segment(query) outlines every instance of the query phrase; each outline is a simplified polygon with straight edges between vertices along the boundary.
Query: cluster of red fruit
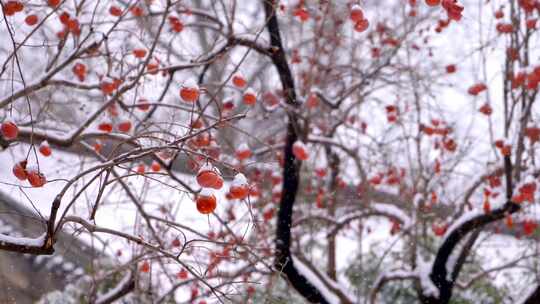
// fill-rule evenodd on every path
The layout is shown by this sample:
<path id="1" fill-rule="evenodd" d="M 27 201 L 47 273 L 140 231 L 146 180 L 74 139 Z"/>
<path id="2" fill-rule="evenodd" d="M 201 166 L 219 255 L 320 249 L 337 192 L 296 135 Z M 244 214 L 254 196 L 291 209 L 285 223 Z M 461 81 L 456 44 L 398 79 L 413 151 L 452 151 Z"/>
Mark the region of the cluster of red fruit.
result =
<path id="1" fill-rule="evenodd" d="M 297 5 L 295 9 L 293 11 L 293 16 L 297 17 L 301 22 L 305 22 L 310 19 L 310 14 L 301 1 L 301 3 Z"/>
<path id="2" fill-rule="evenodd" d="M 435 6 L 442 5 L 442 7 L 446 10 L 449 21 L 450 20 L 460 21 L 462 17 L 462 13 L 464 9 L 464 7 L 459 4 L 457 0 L 427 0 L 425 1 L 428 6 Z"/>
<path id="3" fill-rule="evenodd" d="M 420 131 L 424 133 L 429 136 L 435 135 L 446 136 L 453 131 L 450 127 L 444 127 L 440 125 L 442 124 L 439 120 L 433 119 L 431 121 L 431 125 L 420 124 L 420 128 L 419 126 Z"/>
<path id="4" fill-rule="evenodd" d="M 119 8 L 118 7 L 113 5 L 114 6 L 110 6 L 109 11 L 110 15 L 117 17 L 120 17 L 123 13 L 123 11 Z"/>
<path id="5" fill-rule="evenodd" d="M 448 19 L 446 20 L 438 20 L 437 26 L 435 28 L 435 32 L 437 33 L 441 33 L 443 30 L 444 29 L 450 25 L 450 20 Z"/>
<path id="6" fill-rule="evenodd" d="M 150 167 L 151 171 L 156 173 L 160 171 L 161 171 L 161 167 L 160 163 L 154 160 L 151 164 Z M 137 165 L 136 170 L 135 170 L 137 174 L 141 175 L 145 174 L 146 170 L 144 163 L 139 163 L 141 164 Z"/>
<path id="7" fill-rule="evenodd" d="M 536 221 L 527 218 L 522 221 L 522 225 L 523 233 L 526 236 L 532 235 L 538 227 L 538 223 Z M 507 214 L 505 217 L 505 225 L 509 228 L 507 229 L 512 229 L 514 225 L 513 219 L 511 214 Z"/>
<path id="8" fill-rule="evenodd" d="M 116 79 L 103 79 L 100 84 L 100 88 L 103 94 L 106 95 L 112 95 L 114 91 L 118 89 L 118 87 L 124 82 L 120 79 L 114 78 Z"/>
<path id="9" fill-rule="evenodd" d="M 507 58 L 512 61 L 516 61 L 519 60 L 520 56 L 518 49 L 514 47 L 507 47 L 506 52 Z"/>
<path id="10" fill-rule="evenodd" d="M 134 15 L 136 17 L 142 17 L 144 14 L 144 9 L 141 7 L 137 5 L 133 5 L 129 10 L 133 16 Z"/>
<path id="11" fill-rule="evenodd" d="M 120 132 L 123 133 L 127 133 L 131 130 L 132 126 L 132 125 L 131 121 L 127 120 L 125 120 L 120 122 L 116 125 L 116 129 Z M 103 122 L 98 125 L 98 130 L 102 131 L 103 132 L 109 133 L 113 131 L 113 124 L 109 122 Z"/>
<path id="12" fill-rule="evenodd" d="M 17 126 L 14 122 L 7 120 L 2 123 L 0 130 L 2 137 L 6 140 L 10 141 L 14 140 L 18 137 L 19 131 L 19 130 Z"/>
<path id="13" fill-rule="evenodd" d="M 524 70 L 517 73 L 511 76 L 512 86 L 511 84 L 512 89 L 516 89 L 522 87 L 528 90 L 536 90 L 540 82 L 540 66 L 537 66 L 529 70 Z"/>
<path id="14" fill-rule="evenodd" d="M 527 201 L 531 202 L 532 204 L 535 200 L 535 194 L 537 187 L 536 183 L 534 179 L 528 180 L 520 186 L 519 185 L 518 192 L 520 192 L 512 197 L 512 201 L 516 203 L 521 203 Z"/>
<path id="15" fill-rule="evenodd" d="M 452 127 L 446 127 L 440 126 L 444 123 L 436 119 L 431 119 L 431 126 L 420 124 L 419 128 L 420 132 L 422 132 L 429 136 L 438 135 L 442 136 L 442 142 L 436 141 L 435 144 L 435 148 L 438 149 L 441 147 L 445 149 L 450 152 L 455 152 L 457 148 L 457 144 L 454 139 L 453 139 L 448 136 L 452 131 Z"/>
<path id="16" fill-rule="evenodd" d="M 369 21 L 365 18 L 362 10 L 360 6 L 356 4 L 352 4 L 350 11 L 350 18 L 354 23 L 354 27 L 355 31 L 359 32 L 363 32 L 368 29 L 369 25 Z M 295 7 L 292 12 L 293 16 L 297 17 L 300 22 L 305 22 L 309 20 L 311 16 L 309 12 L 304 5 L 304 1 L 300 1 Z M 319 21 L 320 17 L 319 17 L 314 18 Z M 284 8 L 282 6 L 282 11 Z"/>
<path id="17" fill-rule="evenodd" d="M 307 107 L 307 108 L 312 109 L 318 107 L 318 106 L 320 103 L 319 97 L 318 97 L 316 93 L 311 93 L 307 98 L 305 103 Z"/>
<path id="18" fill-rule="evenodd" d="M 492 114 L 493 110 L 489 103 L 485 102 L 479 109 L 479 112 L 487 116 L 490 116 Z"/>
<path id="19" fill-rule="evenodd" d="M 383 182 L 388 185 L 398 185 L 405 176 L 406 172 L 404 168 L 391 167 L 385 172 L 380 172 L 374 176 L 369 179 L 369 183 L 374 186 L 382 184 Z M 360 196 L 363 192 L 364 188 L 360 187 L 357 192 Z"/>
<path id="20" fill-rule="evenodd" d="M 257 100 L 257 94 L 253 89 L 249 88 L 247 88 L 247 82 L 245 78 L 242 74 L 238 73 L 235 73 L 232 77 L 232 83 L 236 88 L 240 90 L 244 90 L 242 98 L 242 100 L 245 105 L 252 106 L 256 104 Z"/>
<path id="21" fill-rule="evenodd" d="M 496 24 L 496 29 L 499 33 L 504 34 L 509 34 L 513 32 L 514 30 L 514 28 L 512 24 L 510 23 L 505 23 L 501 22 Z"/>
<path id="22" fill-rule="evenodd" d="M 169 16 L 168 18 L 172 31 L 179 33 L 183 31 L 184 25 L 177 16 Z"/>
<path id="23" fill-rule="evenodd" d="M 486 214 L 490 213 L 491 209 L 490 198 L 496 199 L 500 194 L 500 192 L 496 189 L 502 186 L 501 177 L 502 171 L 498 172 L 496 172 L 485 178 L 488 184 L 488 187 L 483 188 L 483 209 Z"/>
<path id="24" fill-rule="evenodd" d="M 505 140 L 499 139 L 500 140 L 496 140 L 494 144 L 495 144 L 496 148 L 500 149 L 499 150 L 503 156 L 510 156 L 511 154 L 512 148 L 511 144 L 507 143 Z"/>
<path id="25" fill-rule="evenodd" d="M 257 100 L 257 93 L 251 88 L 247 87 L 248 83 L 245 77 L 241 73 L 237 72 L 231 76 L 231 82 L 234 88 L 240 91 L 242 95 L 241 96 L 241 102 L 248 106 L 252 106 L 256 104 Z M 222 108 L 224 116 L 228 116 L 231 111 L 233 111 L 236 106 L 236 101 L 232 98 L 225 100 L 222 104 Z"/>
<path id="26" fill-rule="evenodd" d="M 79 62 L 75 64 L 72 69 L 73 74 L 80 80 L 78 81 L 84 82 L 86 78 L 87 70 L 87 68 L 85 64 Z"/>
<path id="27" fill-rule="evenodd" d="M 12 0 L 8 0 L 3 6 L 3 11 L 6 16 L 11 16 L 18 12 L 21 12 L 24 8 L 24 4 L 20 1 Z M 53 8 L 59 5 L 61 1 L 62 0 L 47 0 L 48 7 L 49 6 Z"/>
<path id="28" fill-rule="evenodd" d="M 196 202 L 197 210 L 202 214 L 210 214 L 216 209 L 217 201 L 212 189 L 218 190 L 223 187 L 223 179 L 218 169 L 210 164 L 208 164 L 201 167 L 196 177 L 198 185 L 202 187 L 202 189 L 196 198 Z M 238 173 L 235 177 L 229 189 L 227 196 L 228 198 L 242 200 L 248 197 L 250 189 L 247 179 L 243 174 Z"/>
<path id="29" fill-rule="evenodd" d="M 71 18 L 70 14 L 67 12 L 63 12 L 59 17 L 60 21 L 64 26 L 64 27 L 61 31 L 57 33 L 58 38 L 62 39 L 66 37 L 68 33 L 71 33 L 76 36 L 79 36 L 81 32 L 79 21 L 75 18 Z"/>
<path id="30" fill-rule="evenodd" d="M 187 80 L 182 86 L 180 90 L 180 96 L 182 100 L 189 103 L 193 103 L 197 101 L 199 97 L 200 93 L 200 90 L 198 86 L 195 82 L 191 80 Z"/>
<path id="31" fill-rule="evenodd" d="M 12 169 L 12 173 L 21 181 L 28 180 L 30 184 L 34 187 L 42 187 L 46 183 L 46 179 L 44 175 L 36 168 L 27 167 L 27 161 L 23 160 L 15 164 Z M 5 140 L 12 141 L 18 138 L 19 130 L 16 124 L 10 121 L 4 121 L 0 127 L 0 132 L 2 136 Z M 47 141 L 43 141 L 40 145 L 38 150 L 43 156 L 47 157 L 51 155 L 52 151 Z"/>
<path id="32" fill-rule="evenodd" d="M 538 223 L 531 219 L 527 219 L 527 218 L 522 221 L 523 234 L 527 236 L 532 235 L 534 232 L 538 227 Z M 505 217 L 505 225 L 509 228 L 507 229 L 512 229 L 514 225 L 513 219 L 511 214 L 507 214 Z"/>
<path id="33" fill-rule="evenodd" d="M 24 4 L 19 1 L 9 1 L 3 5 L 3 12 L 5 16 L 12 16 L 24 10 Z M 25 23 L 30 26 L 32 26 L 38 23 L 39 19 L 37 15 L 33 14 L 28 14 L 25 19 Z"/>
<path id="34" fill-rule="evenodd" d="M 292 151 L 294 156 L 298 159 L 302 161 L 305 161 L 309 159 L 309 154 L 307 146 L 302 142 L 301 141 L 297 141 L 293 144 Z"/>
<path id="35" fill-rule="evenodd" d="M 257 93 L 252 89 L 247 87 L 247 82 L 243 75 L 239 73 L 235 73 L 232 77 L 232 83 L 234 87 L 242 92 L 242 102 L 248 106 L 252 106 L 256 104 L 257 100 Z M 223 102 L 223 111 L 224 115 L 228 115 L 230 111 L 234 109 L 236 105 L 234 99 L 229 99 Z"/>
<path id="36" fill-rule="evenodd" d="M 27 161 L 25 160 L 19 162 L 14 165 L 12 171 L 15 177 L 22 181 L 27 180 L 32 187 L 41 187 L 46 184 L 47 181 L 45 176 L 36 168 L 31 168 L 27 166 Z"/>
<path id="37" fill-rule="evenodd" d="M 444 235 L 447 231 L 448 227 L 448 223 L 440 221 L 436 221 L 432 223 L 432 230 L 435 235 L 440 237 Z"/>
<path id="38" fill-rule="evenodd" d="M 22 12 L 24 8 L 24 5 L 19 1 L 6 1 L 8 2 L 3 5 L 3 12 L 5 16 L 12 16 L 19 12 Z"/>
<path id="39" fill-rule="evenodd" d="M 487 86 L 483 83 L 479 83 L 475 84 L 468 89 L 468 94 L 475 96 L 479 95 L 479 94 L 487 89 Z"/>
<path id="40" fill-rule="evenodd" d="M 111 103 L 107 108 L 107 112 L 111 119 L 105 119 L 98 124 L 97 129 L 102 132 L 109 133 L 116 129 L 118 132 L 126 134 L 130 132 L 132 128 L 132 124 L 131 120 L 126 117 L 119 118 L 120 116 L 119 108 L 116 103 Z M 116 81 L 108 82 L 110 81 L 102 81 L 102 90 L 105 92 L 112 92 L 118 86 L 120 82 Z M 147 111 L 150 107 L 149 101 L 141 97 L 135 106 L 142 111 Z M 97 149 L 95 149 L 98 153 Z"/>
<path id="41" fill-rule="evenodd" d="M 499 33 L 504 34 L 508 34 L 513 33 L 515 29 L 512 23 L 498 22 L 496 25 L 496 29 Z M 538 18 L 528 18 L 525 23 L 527 30 L 536 30 Z M 498 9 L 494 15 L 496 19 L 501 19 L 504 17 L 504 13 L 502 9 Z M 531 15 L 533 9 L 536 8 L 536 3 L 534 3 L 532 8 L 526 5 L 525 8 L 528 17 Z M 526 0 L 524 1 L 519 1 L 520 4 L 526 2 L 537 2 L 535 1 Z M 540 6 L 537 7 L 540 9 Z"/>
<path id="42" fill-rule="evenodd" d="M 532 144 L 533 144 L 538 141 L 540 141 L 540 128 L 533 126 L 529 127 L 526 127 L 524 130 L 524 135 L 528 138 L 531 143 Z"/>
<path id="43" fill-rule="evenodd" d="M 272 110 L 278 107 L 280 103 L 280 99 L 281 93 L 280 96 L 279 96 L 274 93 L 270 91 L 266 91 L 262 96 L 262 100 L 265 105 L 268 108 L 266 109 Z"/>
<path id="44" fill-rule="evenodd" d="M 133 49 L 132 54 L 133 52 L 134 57 L 139 58 L 141 58 L 140 59 L 145 57 L 147 53 L 147 50 L 142 48 L 135 48 L 137 49 Z"/>
<path id="45" fill-rule="evenodd" d="M 243 143 L 239 145 L 235 152 L 235 154 L 236 158 L 240 161 L 243 161 L 251 157 L 252 156 L 252 152 L 249 147 L 246 143 Z"/>
<path id="46" fill-rule="evenodd" d="M 243 200 L 243 199 L 247 198 L 250 193 L 250 187 L 245 176 L 240 173 L 235 176 L 235 177 L 229 189 L 228 196 L 231 199 Z"/>
<path id="47" fill-rule="evenodd" d="M 452 74 L 456 72 L 457 68 L 455 64 L 450 64 L 445 67 L 446 71 L 448 74 Z"/>
<path id="48" fill-rule="evenodd" d="M 538 228 L 538 223 L 535 221 L 531 219 L 525 219 L 522 224 L 523 226 L 523 233 L 526 235 L 532 235 L 537 228 Z"/>
<path id="49" fill-rule="evenodd" d="M 396 106 L 392 105 L 387 105 L 385 108 L 387 116 L 387 121 L 390 123 L 395 123 L 397 120 L 399 114 L 398 109 Z"/>
<path id="50" fill-rule="evenodd" d="M 490 190 L 486 188 L 484 188 L 483 193 L 483 198 L 484 196 L 483 203 L 483 209 L 485 214 L 489 214 L 491 211 L 491 207 L 490 198 L 495 198 L 500 194 L 497 192 L 493 192 Z"/>
<path id="51" fill-rule="evenodd" d="M 255 105 L 257 100 L 257 96 L 255 91 L 249 88 L 244 92 L 243 99 L 243 103 L 249 106 Z"/>
<path id="52" fill-rule="evenodd" d="M 118 7 L 113 5 L 109 7 L 109 14 L 116 17 L 120 17 L 124 13 L 123 10 Z M 129 10 L 134 16 L 139 17 L 143 16 L 144 14 L 144 10 L 139 6 L 132 6 Z"/>
<path id="53" fill-rule="evenodd" d="M 364 14 L 360 6 L 356 4 L 354 4 L 351 8 L 350 13 L 350 17 L 351 21 L 355 23 L 354 27 L 355 31 L 359 32 L 363 32 L 367 30 L 369 26 L 369 22 L 364 16 Z"/>

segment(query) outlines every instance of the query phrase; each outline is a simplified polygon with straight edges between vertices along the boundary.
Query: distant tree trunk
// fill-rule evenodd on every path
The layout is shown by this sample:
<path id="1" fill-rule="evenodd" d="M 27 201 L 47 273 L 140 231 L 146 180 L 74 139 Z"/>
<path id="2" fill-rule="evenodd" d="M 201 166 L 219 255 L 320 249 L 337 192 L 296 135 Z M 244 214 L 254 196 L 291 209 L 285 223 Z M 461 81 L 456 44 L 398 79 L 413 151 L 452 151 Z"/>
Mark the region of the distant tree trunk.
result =
<path id="1" fill-rule="evenodd" d="M 333 153 L 329 147 L 326 147 L 326 151 L 329 161 L 330 159 L 329 167 L 331 176 L 329 188 L 326 199 L 328 203 L 329 216 L 333 218 L 335 216 L 336 208 L 336 204 L 335 195 L 337 188 L 337 180 L 339 171 L 339 167 L 340 161 L 338 156 L 334 153 Z M 328 237 L 328 247 L 327 274 L 331 279 L 336 280 L 337 278 L 336 253 L 336 245 L 337 247 L 336 234 L 332 232 Z"/>

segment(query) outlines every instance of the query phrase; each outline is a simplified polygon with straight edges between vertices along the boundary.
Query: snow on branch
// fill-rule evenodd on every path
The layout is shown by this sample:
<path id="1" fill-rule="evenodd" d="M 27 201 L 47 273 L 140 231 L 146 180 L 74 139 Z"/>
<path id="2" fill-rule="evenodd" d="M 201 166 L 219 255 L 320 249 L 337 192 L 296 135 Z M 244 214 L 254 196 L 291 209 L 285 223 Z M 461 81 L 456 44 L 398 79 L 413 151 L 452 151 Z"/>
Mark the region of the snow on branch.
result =
<path id="1" fill-rule="evenodd" d="M 25 247 L 43 247 L 45 243 L 46 239 L 46 233 L 43 233 L 43 234 L 36 238 L 17 237 L 7 236 L 9 235 L 0 234 L 0 245 L 12 244 L 15 245 Z"/>
<path id="2" fill-rule="evenodd" d="M 412 226 L 413 222 L 411 219 L 407 214 L 397 207 L 393 205 L 378 203 L 373 203 L 375 204 L 371 204 L 371 208 L 377 212 L 388 216 L 396 219 L 402 223 L 403 223 L 403 225 L 405 230 Z"/>
<path id="3" fill-rule="evenodd" d="M 45 233 L 40 236 L 36 238 L 17 237 L 9 236 L 4 234 L 0 234 L 0 250 L 4 250 L 13 252 L 34 254 L 37 255 L 49 255 L 54 253 L 52 238 L 46 233 Z"/>
<path id="4" fill-rule="evenodd" d="M 426 261 L 419 255 L 417 258 L 417 267 L 416 271 L 421 284 L 422 289 L 424 295 L 436 298 L 439 298 L 440 292 L 439 290 L 430 277 L 432 267 L 430 262 Z"/>
<path id="5" fill-rule="evenodd" d="M 293 265 L 298 271 L 302 275 L 320 292 L 327 301 L 329 303 L 333 304 L 337 304 L 341 303 L 339 297 L 329 289 L 323 281 L 302 262 L 296 257 L 292 256 Z"/>
<path id="6" fill-rule="evenodd" d="M 445 242 L 448 236 L 452 234 L 456 229 L 460 227 L 466 222 L 474 218 L 483 214 L 480 210 L 472 210 L 462 215 L 454 221 L 452 223 L 448 228 L 446 232 L 442 241 Z"/>
<path id="7" fill-rule="evenodd" d="M 105 304 L 112 303 L 117 300 L 121 298 L 132 291 L 135 287 L 135 283 L 133 274 L 130 270 L 130 272 L 124 276 L 116 286 L 108 291 L 104 294 L 99 295 L 95 302 L 97 304 Z"/>

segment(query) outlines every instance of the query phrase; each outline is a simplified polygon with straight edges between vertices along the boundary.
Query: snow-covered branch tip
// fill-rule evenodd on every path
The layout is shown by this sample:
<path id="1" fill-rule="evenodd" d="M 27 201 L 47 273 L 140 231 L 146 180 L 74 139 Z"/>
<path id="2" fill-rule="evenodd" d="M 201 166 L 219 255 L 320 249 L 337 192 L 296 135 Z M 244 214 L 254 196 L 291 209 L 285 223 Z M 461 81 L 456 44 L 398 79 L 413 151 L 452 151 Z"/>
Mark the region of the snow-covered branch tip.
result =
<path id="1" fill-rule="evenodd" d="M 36 238 L 16 237 L 0 234 L 0 250 L 4 250 L 13 252 L 34 254 L 37 255 L 49 255 L 55 252 L 52 245 L 52 241 L 50 237 L 48 237 L 47 233 L 43 233 L 43 234 Z"/>

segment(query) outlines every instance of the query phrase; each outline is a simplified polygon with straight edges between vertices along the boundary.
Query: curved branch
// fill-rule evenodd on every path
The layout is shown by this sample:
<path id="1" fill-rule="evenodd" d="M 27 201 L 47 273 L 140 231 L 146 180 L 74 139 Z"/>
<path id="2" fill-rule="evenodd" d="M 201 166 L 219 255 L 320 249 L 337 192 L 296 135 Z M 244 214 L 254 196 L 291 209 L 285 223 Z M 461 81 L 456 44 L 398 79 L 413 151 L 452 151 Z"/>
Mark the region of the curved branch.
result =
<path id="1" fill-rule="evenodd" d="M 447 280 L 447 270 L 446 266 L 449 259 L 455 248 L 461 240 L 465 238 L 470 232 L 483 227 L 490 223 L 503 219 L 509 213 L 517 212 L 521 206 L 509 201 L 501 207 L 488 214 L 484 214 L 476 215 L 462 222 L 454 229 L 449 232 L 445 240 L 439 249 L 435 258 L 430 278 L 440 291 L 439 299 L 435 299 L 431 297 L 423 298 L 422 303 L 448 303 L 451 297 L 453 287 L 455 282 Z M 453 275 L 457 278 L 458 272 Z M 470 214 L 465 214 L 464 217 L 466 217 Z"/>
<path id="2" fill-rule="evenodd" d="M 509 155 L 504 157 L 504 171 L 506 179 L 506 203 L 501 207 L 487 214 L 468 213 L 464 215 L 454 224 L 454 228 L 451 227 L 443 243 L 437 253 L 429 277 L 439 290 L 439 294 L 438 298 L 431 296 L 421 296 L 421 300 L 423 304 L 448 303 L 450 300 L 455 282 L 459 275 L 460 269 L 452 269 L 450 281 L 447 278 L 448 271 L 447 263 L 457 245 L 470 233 L 485 226 L 490 223 L 503 219 L 507 214 L 511 214 L 520 210 L 520 205 L 512 202 L 513 188 L 512 176 L 513 166 Z M 459 258 L 461 260 L 466 258 L 467 254 L 464 250 Z"/>

